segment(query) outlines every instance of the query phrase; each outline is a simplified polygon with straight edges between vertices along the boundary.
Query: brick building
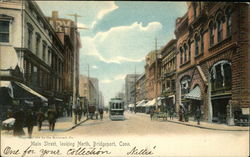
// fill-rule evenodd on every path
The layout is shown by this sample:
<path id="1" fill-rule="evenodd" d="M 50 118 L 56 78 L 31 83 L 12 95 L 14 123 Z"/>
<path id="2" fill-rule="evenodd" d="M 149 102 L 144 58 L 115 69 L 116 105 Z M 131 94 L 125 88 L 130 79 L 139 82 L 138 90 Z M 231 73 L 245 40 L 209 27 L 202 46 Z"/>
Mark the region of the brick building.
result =
<path id="1" fill-rule="evenodd" d="M 161 65 L 160 58 L 156 55 L 160 53 L 160 51 L 153 51 L 149 53 L 148 54 L 146 57 L 145 74 L 145 88 L 147 92 L 146 94 L 146 98 L 149 100 L 151 100 L 155 98 L 160 96 L 161 94 L 161 80 L 160 82 L 161 76 Z"/>
<path id="2" fill-rule="evenodd" d="M 177 96 L 177 110 L 182 106 L 192 114 L 194 113 L 197 108 L 201 108 L 204 119 L 210 122 L 219 122 L 226 123 L 233 115 L 236 119 L 245 114 L 249 108 L 249 90 L 249 51 L 248 53 L 249 45 L 248 41 L 249 35 L 249 5 L 245 3 L 207 2 L 187 2 L 188 10 L 184 16 L 176 20 L 176 27 L 175 34 L 177 38 L 177 78 L 176 82 Z"/>
<path id="3" fill-rule="evenodd" d="M 176 86 L 176 40 L 174 39 L 172 40 L 170 40 L 161 50 L 161 54 L 162 58 L 161 65 L 161 88 L 162 95 L 165 98 L 164 103 L 166 105 L 167 109 L 174 109 L 175 107 L 175 102 L 176 94 L 175 96 L 176 88 L 175 90 Z"/>

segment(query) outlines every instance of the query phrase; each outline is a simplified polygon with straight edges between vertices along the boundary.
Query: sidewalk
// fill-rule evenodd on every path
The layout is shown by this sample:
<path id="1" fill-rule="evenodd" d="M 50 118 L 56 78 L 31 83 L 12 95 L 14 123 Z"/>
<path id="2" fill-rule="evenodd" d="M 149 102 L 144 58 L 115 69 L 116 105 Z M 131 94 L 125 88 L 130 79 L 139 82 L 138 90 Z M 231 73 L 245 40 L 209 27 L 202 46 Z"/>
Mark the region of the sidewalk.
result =
<path id="1" fill-rule="evenodd" d="M 190 120 L 187 122 L 183 122 L 179 121 L 176 117 L 170 120 L 168 116 L 168 120 L 166 121 L 179 124 L 188 126 L 195 127 L 203 129 L 217 130 L 222 131 L 249 131 L 249 127 L 248 126 L 242 127 L 244 126 L 228 126 L 227 124 L 223 124 L 211 123 L 203 121 L 200 122 L 200 125 L 197 124 L 197 121 Z"/>
<path id="2" fill-rule="evenodd" d="M 55 126 L 55 130 L 53 132 L 49 130 L 49 124 L 47 120 L 44 121 L 42 125 L 41 131 L 38 131 L 38 127 L 36 126 L 34 126 L 32 135 L 38 135 L 49 134 L 53 133 L 66 132 L 71 130 L 80 125 L 86 121 L 87 121 L 86 117 L 82 117 L 80 122 L 77 122 L 77 124 L 74 124 L 72 121 L 72 117 L 61 117 L 57 119 Z M 13 135 L 13 130 L 8 131 L 6 130 L 1 130 L 1 134 L 4 135 Z M 27 127 L 24 127 L 25 135 L 27 135 L 28 134 L 27 129 Z"/>
<path id="3" fill-rule="evenodd" d="M 222 131 L 249 131 L 249 127 L 247 126 L 228 126 L 227 124 L 223 124 L 211 123 L 203 121 L 200 122 L 200 125 L 197 124 L 197 121 L 191 120 L 190 120 L 187 122 L 183 122 L 179 121 L 176 117 L 170 120 L 168 116 L 168 119 L 164 121 L 168 122 L 184 125 L 192 127 L 195 127 L 203 129 L 217 130 Z M 150 118 L 150 116 L 149 114 L 141 113 L 137 113 L 134 115 L 145 116 L 146 116 Z M 160 119 L 158 120 L 162 120 L 162 121 L 164 120 Z M 133 114 L 135 113 L 130 113 Z"/>

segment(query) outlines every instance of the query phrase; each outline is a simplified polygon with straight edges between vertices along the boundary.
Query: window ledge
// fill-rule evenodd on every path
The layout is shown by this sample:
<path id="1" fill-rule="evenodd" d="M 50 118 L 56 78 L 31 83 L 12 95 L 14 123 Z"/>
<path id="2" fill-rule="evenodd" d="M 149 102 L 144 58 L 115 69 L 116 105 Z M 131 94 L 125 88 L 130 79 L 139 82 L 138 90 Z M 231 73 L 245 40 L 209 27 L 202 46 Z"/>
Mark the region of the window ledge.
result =
<path id="1" fill-rule="evenodd" d="M 201 57 L 201 55 L 202 57 L 204 53 L 202 53 L 198 54 L 196 57 L 195 55 L 195 59 L 197 59 Z"/>
<path id="2" fill-rule="evenodd" d="M 210 46 L 209 50 L 208 48 L 209 52 L 212 52 L 222 47 L 230 42 L 232 38 L 232 36 L 229 36 L 223 40 L 212 46 Z"/>
<path id="3" fill-rule="evenodd" d="M 9 42 L 0 42 L 0 45 L 3 46 L 14 46 Z"/>
<path id="4" fill-rule="evenodd" d="M 190 60 L 187 61 L 181 65 L 179 66 L 182 67 L 190 63 Z"/>

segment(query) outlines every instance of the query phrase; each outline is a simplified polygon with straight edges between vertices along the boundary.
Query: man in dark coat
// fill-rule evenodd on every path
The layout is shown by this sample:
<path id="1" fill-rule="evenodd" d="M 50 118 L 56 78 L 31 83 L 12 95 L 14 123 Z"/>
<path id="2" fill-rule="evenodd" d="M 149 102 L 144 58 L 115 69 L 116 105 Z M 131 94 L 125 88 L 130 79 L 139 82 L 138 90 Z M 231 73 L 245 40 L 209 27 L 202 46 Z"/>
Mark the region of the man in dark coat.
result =
<path id="1" fill-rule="evenodd" d="M 103 118 L 103 109 L 102 108 L 100 109 L 99 110 L 101 121 Z"/>
<path id="2" fill-rule="evenodd" d="M 197 120 L 197 124 L 200 125 L 201 112 L 199 107 L 198 107 L 195 114 Z"/>
<path id="3" fill-rule="evenodd" d="M 42 126 L 42 122 L 44 121 L 45 117 L 45 116 L 41 109 L 40 109 L 38 113 L 37 114 L 38 130 L 39 131 L 40 131 Z"/>
<path id="4" fill-rule="evenodd" d="M 25 115 L 23 111 L 23 109 L 19 109 L 21 110 L 16 111 L 14 114 L 15 121 L 13 129 L 13 135 L 16 136 L 20 136 L 25 135 L 23 128 L 24 120 L 24 115 Z"/>
<path id="5" fill-rule="evenodd" d="M 49 130 L 54 131 L 55 124 L 56 122 L 56 110 L 54 109 L 48 109 L 48 118 L 49 126 Z"/>
<path id="6" fill-rule="evenodd" d="M 26 123 L 27 125 L 29 138 L 31 138 L 33 130 L 33 126 L 34 126 L 36 121 L 36 117 L 34 113 L 31 109 L 29 109 L 27 114 L 26 117 Z"/>

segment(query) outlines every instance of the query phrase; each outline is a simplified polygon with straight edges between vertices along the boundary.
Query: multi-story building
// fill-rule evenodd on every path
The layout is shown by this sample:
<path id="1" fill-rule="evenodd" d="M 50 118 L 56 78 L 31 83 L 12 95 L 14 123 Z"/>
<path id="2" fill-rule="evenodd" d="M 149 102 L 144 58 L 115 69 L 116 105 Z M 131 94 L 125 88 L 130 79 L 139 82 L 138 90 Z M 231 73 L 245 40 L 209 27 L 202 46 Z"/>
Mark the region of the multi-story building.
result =
<path id="1" fill-rule="evenodd" d="M 1 74 L 1 80 L 17 81 L 29 87 L 48 98 L 61 101 L 63 97 L 60 93 L 62 92 L 63 84 L 62 86 L 63 80 L 63 46 L 53 29 L 36 3 L 32 1 L 6 1 L 1 3 L 0 13 L 1 31 L 1 39 L 1 69 L 4 73 Z M 3 53 L 8 52 L 10 53 Z"/>
<path id="2" fill-rule="evenodd" d="M 161 95 L 161 72 L 160 74 L 161 68 L 161 62 L 159 56 L 158 58 L 159 51 L 151 51 L 146 57 L 145 74 L 145 81 L 146 97 L 149 101 L 150 100 L 157 98 Z"/>
<path id="3" fill-rule="evenodd" d="M 128 104 L 134 104 L 135 102 L 135 85 L 136 79 L 141 75 L 137 74 L 128 74 L 127 76 L 126 74 L 125 81 L 125 106 L 126 108 Z"/>
<path id="4" fill-rule="evenodd" d="M 161 75 L 162 81 L 161 85 L 162 85 L 161 89 L 162 91 L 162 95 L 164 98 L 164 106 L 165 104 L 167 108 L 170 109 L 170 108 L 175 109 L 175 102 L 176 82 L 176 40 L 174 39 L 172 40 L 170 40 L 161 50 L 162 61 L 161 62 Z"/>
<path id="5" fill-rule="evenodd" d="M 52 13 L 52 17 L 47 17 L 51 25 L 57 33 L 58 36 L 63 44 L 64 48 L 63 54 L 64 58 L 64 62 L 63 75 L 64 79 L 63 86 L 63 92 L 65 95 L 64 99 L 67 104 L 73 104 L 73 96 L 77 97 L 79 95 L 78 90 L 79 92 L 78 86 L 79 88 L 79 69 L 78 71 L 79 65 L 79 59 L 78 55 L 81 44 L 79 40 L 79 34 L 76 28 L 76 24 L 72 20 L 63 18 L 59 18 L 58 12 L 57 11 L 53 11 Z M 76 91 L 72 91 L 74 90 L 74 86 L 76 87 Z M 76 64 L 76 67 L 74 67 L 74 64 Z M 75 71 L 75 76 L 74 74 Z"/>
<path id="6" fill-rule="evenodd" d="M 249 80 L 249 39 L 249 5 L 245 3 L 211 2 L 188 2 L 188 11 L 184 16 L 176 20 L 176 27 L 175 34 L 177 38 L 177 78 L 176 82 L 177 94 L 177 107 L 183 106 L 192 113 L 198 108 L 202 110 L 204 119 L 210 122 L 226 122 L 226 119 L 233 119 L 232 115 L 236 118 L 248 112 L 249 115 L 249 97 L 250 93 Z"/>
<path id="7" fill-rule="evenodd" d="M 136 94 L 137 102 L 140 101 L 148 99 L 146 97 L 145 82 L 145 73 L 143 73 L 136 81 Z"/>
<path id="8" fill-rule="evenodd" d="M 86 98 L 86 100 L 89 105 L 96 106 L 96 108 L 99 108 L 99 105 L 103 105 L 104 104 L 103 99 L 103 97 L 99 90 L 99 82 L 97 78 L 92 78 L 91 76 L 88 80 L 88 77 L 84 75 L 80 75 L 79 80 L 79 96 L 82 98 Z M 99 103 L 101 102 L 102 104 Z"/>

